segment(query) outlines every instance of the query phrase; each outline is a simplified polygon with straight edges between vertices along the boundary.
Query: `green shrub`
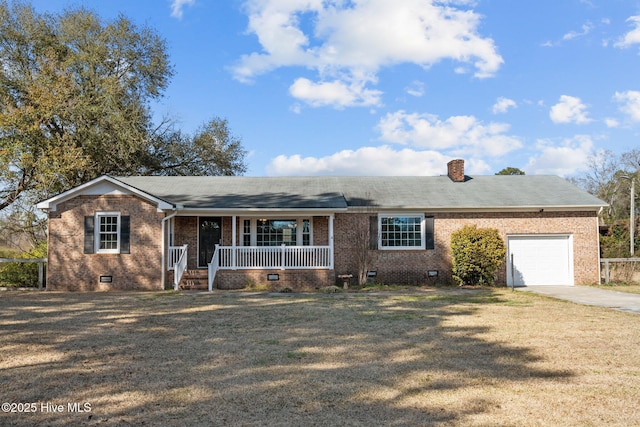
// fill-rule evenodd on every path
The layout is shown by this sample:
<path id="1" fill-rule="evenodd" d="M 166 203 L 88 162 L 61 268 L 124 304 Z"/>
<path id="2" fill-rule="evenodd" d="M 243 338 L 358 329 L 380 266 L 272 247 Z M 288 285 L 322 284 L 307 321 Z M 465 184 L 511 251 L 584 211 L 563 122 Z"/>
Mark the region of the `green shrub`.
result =
<path id="1" fill-rule="evenodd" d="M 462 228 L 452 233 L 451 242 L 453 261 L 453 277 L 460 286 L 467 285 L 494 285 L 497 271 L 505 259 L 506 247 L 497 230 L 492 228 L 477 228 L 474 224 Z"/>
<path id="2" fill-rule="evenodd" d="M 630 239 L 629 222 L 624 220 L 619 220 L 610 225 L 608 234 L 600 237 L 601 256 L 604 258 L 626 258 L 630 257 Z M 635 242 L 634 249 L 640 246 L 640 233 L 635 233 L 634 238 Z"/>
<path id="3" fill-rule="evenodd" d="M 0 263 L 0 285 L 5 286 L 28 287 L 34 287 L 38 286 L 38 263 Z M 15 258 L 22 259 L 43 258 L 47 258 L 47 250 L 46 241 L 27 253 L 18 253 L 10 251 L 1 251 L 0 258 Z"/>

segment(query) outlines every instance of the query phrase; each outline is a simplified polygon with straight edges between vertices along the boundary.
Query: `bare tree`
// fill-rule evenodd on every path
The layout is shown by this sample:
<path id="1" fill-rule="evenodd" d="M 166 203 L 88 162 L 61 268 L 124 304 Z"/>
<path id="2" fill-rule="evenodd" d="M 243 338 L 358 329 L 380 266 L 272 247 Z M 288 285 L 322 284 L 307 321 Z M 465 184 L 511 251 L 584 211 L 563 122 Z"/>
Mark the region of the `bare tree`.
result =
<path id="1" fill-rule="evenodd" d="M 605 201 L 608 205 L 604 215 L 604 219 L 607 223 L 620 218 L 628 214 L 629 188 L 630 184 L 628 180 L 619 179 L 621 175 L 628 175 L 630 172 L 626 170 L 623 161 L 626 155 L 618 156 L 611 151 L 607 150 L 591 156 L 588 163 L 589 169 L 587 173 L 582 177 L 576 179 L 575 183 L 588 192 Z"/>
<path id="2" fill-rule="evenodd" d="M 371 228 L 372 218 L 376 218 L 376 227 L 377 225 L 377 219 L 376 217 L 360 215 L 353 215 L 356 222 L 354 225 L 354 243 L 355 257 L 357 261 L 358 275 L 358 283 L 361 287 L 367 283 L 368 273 L 370 269 L 372 260 L 371 244 L 372 235 Z"/>

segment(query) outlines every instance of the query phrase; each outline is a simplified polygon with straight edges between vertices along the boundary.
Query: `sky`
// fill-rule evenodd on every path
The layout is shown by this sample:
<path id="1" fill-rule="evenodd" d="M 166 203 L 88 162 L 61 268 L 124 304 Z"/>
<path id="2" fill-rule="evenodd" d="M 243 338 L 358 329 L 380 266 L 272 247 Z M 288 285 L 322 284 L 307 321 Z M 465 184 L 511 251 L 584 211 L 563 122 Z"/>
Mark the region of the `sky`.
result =
<path id="1" fill-rule="evenodd" d="M 175 74 L 162 99 L 152 106 L 157 117 L 170 116 L 184 132 L 192 133 L 213 117 L 226 119 L 233 134 L 242 140 L 250 176 L 338 175 L 445 175 L 448 160 L 463 158 L 468 175 L 491 175 L 506 167 L 517 167 L 529 174 L 550 174 L 573 178 L 588 171 L 589 159 L 608 149 L 618 155 L 640 147 L 640 0 L 144 0 L 98 0 L 94 1 L 32 0 L 32 5 L 40 12 L 59 12 L 69 7 L 84 6 L 108 21 L 122 14 L 140 26 L 150 27 L 165 39 Z"/>

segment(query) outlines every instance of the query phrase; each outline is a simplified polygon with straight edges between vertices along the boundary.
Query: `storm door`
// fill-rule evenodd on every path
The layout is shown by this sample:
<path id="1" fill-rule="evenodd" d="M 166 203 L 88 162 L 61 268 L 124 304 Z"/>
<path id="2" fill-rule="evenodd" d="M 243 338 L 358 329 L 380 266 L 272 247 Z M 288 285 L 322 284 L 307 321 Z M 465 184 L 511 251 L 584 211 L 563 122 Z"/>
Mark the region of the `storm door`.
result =
<path id="1" fill-rule="evenodd" d="M 219 217 L 199 217 L 198 266 L 201 267 L 207 267 L 207 265 L 211 260 L 215 249 L 215 245 L 220 243 L 221 237 L 221 229 L 222 219 Z"/>

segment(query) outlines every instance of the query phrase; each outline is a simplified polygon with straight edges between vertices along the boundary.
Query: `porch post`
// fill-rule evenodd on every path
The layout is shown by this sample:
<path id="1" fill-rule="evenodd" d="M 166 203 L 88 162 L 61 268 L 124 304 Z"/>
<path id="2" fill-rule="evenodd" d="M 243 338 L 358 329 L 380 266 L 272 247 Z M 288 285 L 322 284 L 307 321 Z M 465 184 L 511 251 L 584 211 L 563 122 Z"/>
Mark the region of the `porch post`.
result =
<path id="1" fill-rule="evenodd" d="M 330 256 L 330 269 L 334 270 L 334 214 L 329 215 L 329 236 Z"/>
<path id="2" fill-rule="evenodd" d="M 233 214 L 232 219 L 232 252 L 231 257 L 232 269 L 236 269 L 236 237 L 237 229 L 236 231 L 237 225 L 236 227 L 237 216 Z"/>
<path id="3" fill-rule="evenodd" d="M 168 247 L 167 236 L 167 223 L 169 220 L 177 215 L 177 210 L 178 209 L 174 208 L 173 212 L 161 220 L 161 289 L 165 289 L 165 281 L 166 271 L 168 267 L 166 262 Z"/>

